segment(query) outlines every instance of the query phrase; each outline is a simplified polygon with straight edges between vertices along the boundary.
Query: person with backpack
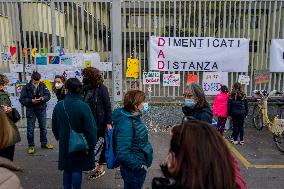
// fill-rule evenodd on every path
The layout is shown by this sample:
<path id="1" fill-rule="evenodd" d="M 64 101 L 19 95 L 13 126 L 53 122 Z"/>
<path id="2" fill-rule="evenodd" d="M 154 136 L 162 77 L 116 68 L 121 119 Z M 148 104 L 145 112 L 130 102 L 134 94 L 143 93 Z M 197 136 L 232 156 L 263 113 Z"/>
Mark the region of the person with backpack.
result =
<path id="1" fill-rule="evenodd" d="M 98 140 L 101 138 L 105 138 L 106 130 L 112 128 L 111 121 L 111 115 L 112 111 L 108 89 L 103 83 L 103 79 L 101 74 L 98 69 L 91 67 L 83 69 L 82 73 L 83 79 L 83 88 L 81 93 L 84 102 L 88 104 L 92 112 L 96 122 L 98 130 L 97 131 Z M 93 179 L 97 179 L 105 174 L 104 165 L 106 163 L 105 156 L 105 145 L 103 145 L 102 151 L 99 159 L 98 164 L 95 169 L 95 173 L 90 177 Z"/>
<path id="2" fill-rule="evenodd" d="M 219 131 L 222 136 L 223 136 L 224 131 L 226 122 L 227 120 L 227 105 L 229 96 L 228 91 L 228 90 L 227 86 L 223 85 L 221 87 L 221 92 L 218 94 L 217 94 L 213 103 L 213 115 L 216 116 L 217 116 L 218 120 L 216 129 Z"/>
<path id="3" fill-rule="evenodd" d="M 120 166 L 121 175 L 123 179 L 124 183 L 124 189 L 141 189 L 144 183 L 146 177 L 147 169 L 151 166 L 153 158 L 153 150 L 152 146 L 149 141 L 148 136 L 148 132 L 147 128 L 141 118 L 142 115 L 148 112 L 149 108 L 148 103 L 145 102 L 146 97 L 144 92 L 137 90 L 133 90 L 127 92 L 124 98 L 124 102 L 123 103 L 124 107 L 122 108 L 115 109 L 112 115 L 112 122 L 113 120 L 115 146 L 114 149 L 117 156 L 117 160 Z"/>
<path id="4" fill-rule="evenodd" d="M 233 124 L 233 130 L 231 142 L 236 145 L 237 144 L 244 145 L 244 121 L 248 114 L 248 103 L 246 97 L 246 95 L 242 89 L 242 85 L 239 83 L 235 83 L 232 90 L 228 103 L 228 116 L 230 116 L 232 120 Z M 238 141 L 238 137 L 240 137 L 240 141 Z"/>

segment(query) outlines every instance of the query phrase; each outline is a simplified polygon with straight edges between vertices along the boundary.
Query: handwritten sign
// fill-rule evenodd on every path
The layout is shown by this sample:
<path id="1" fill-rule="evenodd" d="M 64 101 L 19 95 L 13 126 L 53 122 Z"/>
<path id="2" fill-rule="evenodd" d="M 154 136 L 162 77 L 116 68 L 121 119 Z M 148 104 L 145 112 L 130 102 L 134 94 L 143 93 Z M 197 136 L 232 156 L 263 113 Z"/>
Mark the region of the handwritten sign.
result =
<path id="1" fill-rule="evenodd" d="M 163 77 L 163 86 L 180 86 L 180 74 L 164 74 Z"/>
<path id="2" fill-rule="evenodd" d="M 23 66 L 23 64 L 9 64 L 10 72 L 18 73 L 19 72 L 23 72 L 24 71 Z"/>
<path id="3" fill-rule="evenodd" d="M 221 86 L 224 85 L 228 86 L 228 73 L 226 72 L 204 72 L 203 75 L 203 79 L 202 86 L 205 93 L 205 95 L 217 95 L 219 92 L 220 94 Z"/>
<path id="4" fill-rule="evenodd" d="M 31 74 L 36 70 L 36 65 L 34 64 L 26 64 L 25 67 L 25 72 Z"/>
<path id="5" fill-rule="evenodd" d="M 146 84 L 160 84 L 160 72 L 143 72 L 143 82 L 144 86 Z"/>
<path id="6" fill-rule="evenodd" d="M 224 38 L 202 37 L 160 37 L 150 36 L 149 63 L 150 70 L 165 71 L 203 71 L 244 72 L 248 72 L 249 58 L 249 39 L 237 38 Z"/>
<path id="7" fill-rule="evenodd" d="M 254 78 L 255 84 L 260 84 L 269 83 L 270 81 L 270 73 L 267 71 L 263 72 L 257 72 L 254 74 Z"/>
<path id="8" fill-rule="evenodd" d="M 129 78 L 135 78 L 135 79 L 139 78 L 139 60 L 137 59 L 128 58 L 127 60 L 127 64 L 126 77 Z"/>
<path id="9" fill-rule="evenodd" d="M 13 84 L 17 82 L 19 80 L 19 76 L 18 73 L 4 73 L 4 74 L 7 78 L 9 80 L 9 84 Z"/>
<path id="10" fill-rule="evenodd" d="M 249 85 L 250 81 L 250 77 L 245 75 L 239 75 L 238 82 L 245 85 Z"/>

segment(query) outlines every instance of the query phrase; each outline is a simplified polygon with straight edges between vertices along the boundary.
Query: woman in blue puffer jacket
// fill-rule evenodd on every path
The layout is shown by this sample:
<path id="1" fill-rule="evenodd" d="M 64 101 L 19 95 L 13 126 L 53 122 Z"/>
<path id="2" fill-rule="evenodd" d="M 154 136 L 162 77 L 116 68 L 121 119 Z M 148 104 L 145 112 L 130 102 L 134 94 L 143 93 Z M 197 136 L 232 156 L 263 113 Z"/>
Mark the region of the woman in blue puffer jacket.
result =
<path id="1" fill-rule="evenodd" d="M 124 98 L 124 107 L 114 110 L 112 117 L 113 124 L 115 131 L 116 150 L 117 156 L 118 161 L 120 165 L 121 174 L 124 181 L 124 189 L 141 189 L 144 183 L 146 177 L 147 169 L 151 166 L 153 158 L 153 151 L 152 146 L 149 142 L 148 137 L 148 131 L 144 123 L 141 119 L 141 115 L 148 111 L 148 103 L 145 103 L 145 93 L 138 90 L 128 91 Z"/>

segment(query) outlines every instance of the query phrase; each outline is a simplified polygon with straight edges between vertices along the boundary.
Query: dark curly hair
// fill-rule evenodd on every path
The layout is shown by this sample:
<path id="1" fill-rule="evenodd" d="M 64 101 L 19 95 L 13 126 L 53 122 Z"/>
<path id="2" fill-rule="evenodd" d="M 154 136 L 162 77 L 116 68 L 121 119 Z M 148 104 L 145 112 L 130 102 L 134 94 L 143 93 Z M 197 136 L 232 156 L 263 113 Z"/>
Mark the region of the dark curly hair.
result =
<path id="1" fill-rule="evenodd" d="M 97 86 L 103 84 L 103 79 L 101 74 L 99 70 L 93 67 L 90 67 L 86 68 L 82 70 L 83 82 L 84 85 L 88 85 Z"/>
<path id="2" fill-rule="evenodd" d="M 231 94 L 231 98 L 236 100 L 238 97 L 242 99 L 241 100 L 245 99 L 246 97 L 246 95 L 242 88 L 242 87 L 241 83 L 238 83 L 238 82 L 234 84 L 233 87 Z"/>
<path id="3" fill-rule="evenodd" d="M 5 75 L 1 74 L 0 75 L 0 86 L 4 86 L 8 84 L 9 82 L 9 81 Z"/>

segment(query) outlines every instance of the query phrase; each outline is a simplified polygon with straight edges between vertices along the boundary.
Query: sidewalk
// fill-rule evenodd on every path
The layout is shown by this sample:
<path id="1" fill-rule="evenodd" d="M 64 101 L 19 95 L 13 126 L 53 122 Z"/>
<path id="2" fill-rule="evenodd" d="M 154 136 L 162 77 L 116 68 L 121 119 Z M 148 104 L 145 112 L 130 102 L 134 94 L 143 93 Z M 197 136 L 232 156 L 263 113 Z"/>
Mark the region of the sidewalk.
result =
<path id="1" fill-rule="evenodd" d="M 22 142 L 16 146 L 15 162 L 25 169 L 23 173 L 17 173 L 21 180 L 24 189 L 47 189 L 62 188 L 62 173 L 57 170 L 58 149 L 57 144 L 50 130 L 48 132 L 48 138 L 51 143 L 56 144 L 56 148 L 53 150 L 44 150 L 39 148 L 35 155 L 31 156 L 26 154 L 26 142 L 25 131 L 21 130 Z M 236 148 L 251 164 L 284 164 L 284 155 L 279 153 L 270 139 L 270 135 L 265 131 L 258 132 L 252 128 L 246 130 L 246 144 L 243 146 L 236 146 Z M 250 168 L 246 169 L 241 162 L 239 162 L 244 178 L 247 182 L 248 188 L 257 189 L 265 189 L 269 188 L 278 189 L 282 189 L 284 185 L 284 169 L 262 169 Z M 148 173 L 144 186 L 144 188 L 151 188 L 151 181 L 153 177 L 160 175 L 159 166 L 166 159 L 169 143 L 169 137 L 168 133 L 151 133 L 150 136 L 151 143 L 153 144 L 155 155 L 153 164 Z M 121 179 L 119 170 L 107 170 L 104 176 L 94 181 L 90 181 L 86 180 L 87 176 L 88 175 L 84 174 L 83 189 L 100 189 L 123 188 L 123 183 Z M 35 135 L 36 137 L 35 143 L 39 146 L 39 131 L 37 130 Z"/>

